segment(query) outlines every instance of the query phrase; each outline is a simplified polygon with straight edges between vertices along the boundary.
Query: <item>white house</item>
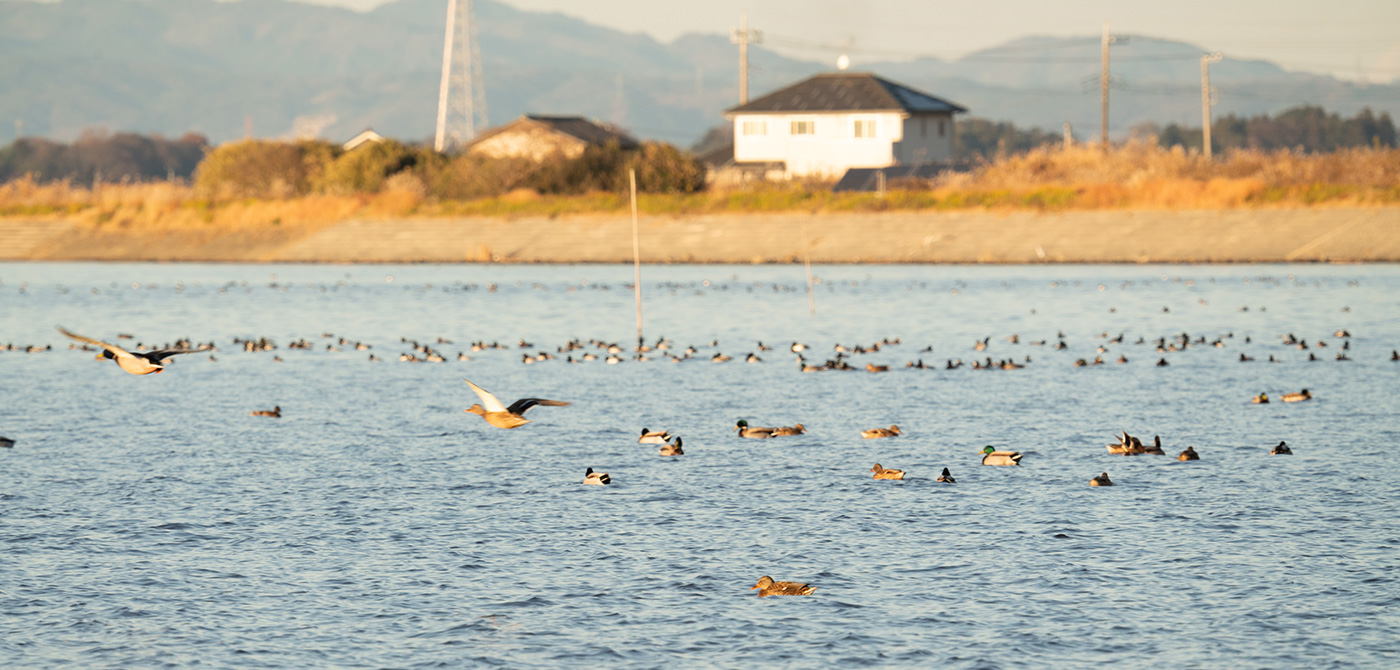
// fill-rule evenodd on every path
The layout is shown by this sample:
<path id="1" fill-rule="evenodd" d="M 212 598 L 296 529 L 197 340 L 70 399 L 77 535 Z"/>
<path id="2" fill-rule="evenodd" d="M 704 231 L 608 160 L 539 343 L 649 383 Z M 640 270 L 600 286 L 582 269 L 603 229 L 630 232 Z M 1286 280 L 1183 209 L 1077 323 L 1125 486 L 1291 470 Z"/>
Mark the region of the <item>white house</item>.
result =
<path id="1" fill-rule="evenodd" d="M 961 106 L 868 73 L 837 72 L 817 75 L 724 112 L 734 124 L 734 160 L 736 164 L 784 163 L 787 176 L 840 176 L 850 168 L 881 168 L 896 165 L 944 163 L 951 160 L 953 143 L 953 114 L 968 111 Z"/>

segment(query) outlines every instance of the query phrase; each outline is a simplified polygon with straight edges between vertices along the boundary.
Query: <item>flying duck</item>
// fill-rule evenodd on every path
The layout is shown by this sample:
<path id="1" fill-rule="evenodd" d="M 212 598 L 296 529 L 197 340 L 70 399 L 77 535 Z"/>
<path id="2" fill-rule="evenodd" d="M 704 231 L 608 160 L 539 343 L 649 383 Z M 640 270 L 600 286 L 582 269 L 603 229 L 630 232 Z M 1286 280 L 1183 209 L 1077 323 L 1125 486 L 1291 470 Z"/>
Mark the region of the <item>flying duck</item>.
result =
<path id="1" fill-rule="evenodd" d="M 548 406 L 568 406 L 568 402 L 534 398 L 525 398 L 517 400 L 509 407 L 504 406 L 493 394 L 464 379 L 481 400 L 481 404 L 475 404 L 463 411 L 482 416 L 487 423 L 503 429 L 512 429 L 530 422 L 522 416 L 525 411 L 537 405 Z"/>
<path id="2" fill-rule="evenodd" d="M 131 352 L 112 344 L 73 333 L 59 326 L 57 330 L 68 337 L 89 344 L 101 347 L 104 351 L 97 356 L 98 360 L 105 358 L 114 360 L 121 369 L 135 375 L 144 375 L 163 372 L 165 359 L 178 354 L 194 353 L 198 350 L 182 349 L 163 349 L 146 352 Z"/>

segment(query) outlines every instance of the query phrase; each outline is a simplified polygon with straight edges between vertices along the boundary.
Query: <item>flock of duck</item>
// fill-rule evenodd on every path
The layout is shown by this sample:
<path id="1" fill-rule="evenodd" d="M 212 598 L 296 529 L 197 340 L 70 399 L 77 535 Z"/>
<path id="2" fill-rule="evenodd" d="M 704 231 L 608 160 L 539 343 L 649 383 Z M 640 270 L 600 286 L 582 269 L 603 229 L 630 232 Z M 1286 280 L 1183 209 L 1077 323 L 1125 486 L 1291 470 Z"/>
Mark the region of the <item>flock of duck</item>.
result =
<path id="1" fill-rule="evenodd" d="M 58 332 L 82 344 L 81 349 L 98 351 L 97 360 L 111 360 L 124 371 L 137 376 L 162 373 L 172 356 L 207 352 L 214 361 L 215 343 L 196 345 L 184 338 L 171 346 L 151 348 L 139 345 L 131 349 L 75 333 L 60 326 Z M 481 401 L 463 411 L 480 416 L 488 424 L 501 429 L 516 429 L 531 422 L 523 415 L 532 408 L 569 406 L 569 402 L 533 397 L 521 398 L 508 405 L 470 380 L 464 380 Z M 852 357 L 875 353 L 901 344 L 900 338 L 887 338 L 868 346 L 835 344 L 832 357 L 819 364 L 809 363 L 805 355 L 813 348 L 796 341 L 786 348 L 793 353 L 802 372 L 861 369 L 849 364 Z M 614 342 L 572 339 L 556 349 L 570 364 L 591 361 L 606 353 L 606 363 L 621 363 L 624 349 Z M 694 345 L 676 352 L 674 343 L 662 337 L 650 345 L 642 344 L 632 350 L 628 360 L 639 362 L 650 360 L 649 354 L 658 353 L 671 362 L 706 359 L 720 364 L 733 359 L 719 352 L 704 357 Z M 1159 353 L 1176 352 L 1195 346 L 1223 348 L 1233 332 L 1212 340 L 1184 333 L 1152 342 Z M 741 418 L 732 429 L 742 438 L 767 439 L 807 434 L 801 422 L 791 426 L 753 426 Z M 1149 445 L 1124 431 L 1107 449 L 1113 455 L 1165 455 L 1159 435 Z M 664 430 L 658 431 L 643 427 L 637 442 L 658 445 L 661 456 L 683 456 L 683 439 Z M 811 594 L 817 588 L 807 583 L 776 581 L 764 575 L 751 590 L 759 590 L 759 596 Z M 401 360 L 413 362 L 445 362 L 446 357 L 432 345 L 403 338 L 400 342 L 411 345 L 415 353 L 401 355 Z M 1020 452 L 998 450 L 989 444 L 981 452 L 983 466 L 1018 466 L 1024 456 Z M 1021 363 L 1012 359 L 973 361 L 972 369 L 1019 370 L 1032 362 L 1026 355 Z M 234 342 L 247 352 L 272 351 L 278 347 L 268 338 L 239 339 Z M 903 434 L 897 425 L 861 430 L 864 439 L 894 438 Z M 875 463 L 870 470 L 876 480 L 903 480 L 907 473 Z M 611 475 L 586 468 L 583 485 L 610 485 Z M 361 351 L 372 349 L 369 344 L 342 338 L 325 349 L 335 351 L 343 347 Z M 470 344 L 472 353 L 510 349 L 502 344 L 480 341 Z M 542 351 L 521 356 L 526 364 L 557 359 L 555 355 Z M 1311 400 L 1312 394 L 1305 389 L 1279 397 L 1284 403 Z M 1103 332 L 1099 354 L 1124 341 L 1122 333 L 1111 338 Z M 1350 360 L 1344 355 L 1350 348 L 1348 331 L 1335 331 L 1334 336 L 1345 338 L 1336 360 Z M 249 412 L 254 417 L 281 418 L 280 404 L 272 409 Z M 1106 471 L 1090 479 L 1089 486 L 1114 486 Z M 1283 337 L 1283 344 L 1309 350 L 1308 343 L 1290 334 Z M 1189 445 L 1177 456 L 1180 461 L 1200 460 L 1199 454 Z M 936 481 L 953 485 L 956 480 L 946 466 Z M 287 348 L 308 350 L 317 348 L 305 340 L 296 340 Z M 1292 453 L 1286 442 L 1280 442 L 1269 454 L 1284 455 Z M 892 366 L 866 363 L 866 372 L 888 372 Z M 973 342 L 974 351 L 984 352 L 990 344 L 990 337 Z M 1062 331 L 1051 347 L 1059 351 L 1068 348 Z M 928 369 L 921 358 L 907 363 L 904 368 Z M 962 359 L 948 359 L 944 369 L 963 368 Z M 1271 402 L 1267 392 L 1251 398 L 1256 405 Z M 12 448 L 16 441 L 0 436 L 0 448 Z M 1102 364 L 1101 356 L 1091 363 L 1082 358 L 1075 362 L 1076 366 Z M 764 361 L 752 351 L 744 359 L 751 364 Z M 533 344 L 520 339 L 516 350 L 534 348 Z M 1012 345 L 1021 343 L 1019 334 L 1005 338 Z M 1031 346 L 1047 346 L 1047 339 L 1028 342 Z M 770 352 L 773 348 L 758 342 L 757 351 Z M 464 352 L 458 353 L 458 360 L 473 360 Z M 1391 361 L 1400 361 L 1400 353 L 1392 351 Z M 452 341 L 437 337 L 437 347 Z M 1242 363 L 1255 360 L 1241 353 Z M 1149 344 L 1145 338 L 1138 338 L 1137 345 Z M 920 353 L 932 353 L 932 347 L 925 347 Z M 1126 364 L 1127 358 L 1120 355 L 1117 362 Z M 1319 340 L 1316 348 L 1328 346 Z M 571 352 L 582 352 L 576 360 Z M 717 348 L 717 340 L 707 346 Z M 1157 365 L 1166 365 L 1165 357 Z"/>

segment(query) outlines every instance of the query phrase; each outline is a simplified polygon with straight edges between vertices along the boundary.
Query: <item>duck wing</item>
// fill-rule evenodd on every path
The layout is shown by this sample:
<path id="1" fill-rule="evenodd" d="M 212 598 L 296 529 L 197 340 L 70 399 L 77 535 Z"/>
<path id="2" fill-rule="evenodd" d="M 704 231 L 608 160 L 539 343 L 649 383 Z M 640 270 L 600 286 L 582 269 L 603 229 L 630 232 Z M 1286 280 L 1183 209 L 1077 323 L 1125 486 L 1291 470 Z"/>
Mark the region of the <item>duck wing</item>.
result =
<path id="1" fill-rule="evenodd" d="M 61 326 L 57 326 L 57 330 L 68 337 L 85 343 L 101 347 L 112 355 L 112 357 L 133 357 L 132 353 L 118 346 L 102 341 L 86 337 L 67 330 Z"/>
<path id="2" fill-rule="evenodd" d="M 486 412 L 497 412 L 506 411 L 506 407 L 492 394 L 464 378 L 466 382 L 479 397 Z"/>
<path id="3" fill-rule="evenodd" d="M 177 355 L 193 353 L 199 353 L 198 350 L 182 349 L 165 349 L 148 352 L 138 352 L 132 355 L 144 358 L 154 364 L 159 364 L 167 358 Z"/>
<path id="4" fill-rule="evenodd" d="M 516 401 L 506 410 L 515 414 L 522 414 L 529 409 L 538 405 L 543 406 L 567 406 L 571 404 L 567 402 L 536 398 L 523 398 Z"/>

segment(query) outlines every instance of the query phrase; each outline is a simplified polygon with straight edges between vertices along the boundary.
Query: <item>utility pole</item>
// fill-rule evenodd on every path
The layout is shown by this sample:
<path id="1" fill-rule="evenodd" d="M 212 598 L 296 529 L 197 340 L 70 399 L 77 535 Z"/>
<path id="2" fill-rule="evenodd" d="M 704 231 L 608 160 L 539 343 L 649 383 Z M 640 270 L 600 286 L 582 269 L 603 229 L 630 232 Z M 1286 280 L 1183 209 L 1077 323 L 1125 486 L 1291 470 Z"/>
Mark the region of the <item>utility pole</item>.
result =
<path id="1" fill-rule="evenodd" d="M 1109 31 L 1109 23 L 1105 21 L 1103 27 L 1101 50 L 1101 113 L 1101 137 L 1102 145 L 1105 150 L 1109 147 L 1108 123 L 1109 95 L 1109 46 L 1114 40 Z"/>
<path id="2" fill-rule="evenodd" d="M 1221 53 L 1202 54 L 1201 61 L 1202 91 L 1203 133 L 1203 155 L 1207 161 L 1212 160 L 1211 117 L 1211 88 L 1209 82 L 1209 64 L 1220 61 L 1223 57 Z"/>
<path id="3" fill-rule="evenodd" d="M 1072 147 L 1073 141 L 1072 128 L 1070 122 L 1065 122 L 1063 125 L 1063 149 L 1068 150 Z"/>
<path id="4" fill-rule="evenodd" d="M 481 64 L 474 13 L 473 0 L 449 0 L 434 149 L 440 152 L 463 145 L 475 137 L 477 128 L 488 125 Z"/>
<path id="5" fill-rule="evenodd" d="M 740 104 L 746 104 L 748 100 L 748 43 L 762 43 L 762 31 L 747 29 L 747 12 L 741 12 L 740 26 L 731 30 L 731 42 L 739 45 L 740 71 Z"/>

